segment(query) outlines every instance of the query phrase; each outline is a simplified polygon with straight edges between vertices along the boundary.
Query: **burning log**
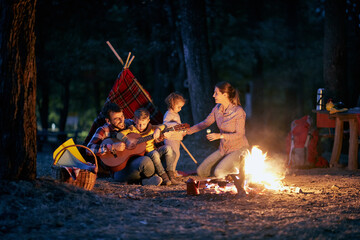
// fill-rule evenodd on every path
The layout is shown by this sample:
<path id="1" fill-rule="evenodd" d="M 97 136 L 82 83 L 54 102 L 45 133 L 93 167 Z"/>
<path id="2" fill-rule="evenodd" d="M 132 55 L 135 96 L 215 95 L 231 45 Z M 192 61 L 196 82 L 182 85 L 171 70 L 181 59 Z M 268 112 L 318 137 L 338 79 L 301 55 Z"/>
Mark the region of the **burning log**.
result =
<path id="1" fill-rule="evenodd" d="M 229 175 L 232 179 L 237 190 L 237 194 L 240 196 L 246 196 L 246 192 L 244 188 L 245 186 L 245 162 L 246 160 L 244 155 L 240 155 L 239 157 L 240 159 L 240 163 L 238 171 L 238 173 Z"/>
<path id="2" fill-rule="evenodd" d="M 246 192 L 244 188 L 245 182 L 245 174 L 243 173 L 239 173 L 241 174 L 230 174 L 230 175 L 234 182 L 234 184 L 237 190 L 237 194 L 240 196 L 246 196 Z"/>
<path id="3" fill-rule="evenodd" d="M 190 178 L 187 182 L 187 195 L 198 195 L 202 193 L 213 193 L 217 194 L 226 193 L 234 193 L 241 197 L 248 195 L 252 195 L 263 194 L 269 191 L 275 191 L 293 193 L 304 193 L 299 187 L 286 187 L 281 180 L 285 177 L 284 172 L 270 164 L 271 162 L 267 161 L 266 154 L 263 154 L 261 150 L 255 147 L 245 155 L 240 155 L 240 165 L 237 173 L 229 174 L 225 179 L 211 179 L 196 181 Z"/>
<path id="4" fill-rule="evenodd" d="M 235 186 L 233 182 L 230 182 L 226 180 L 214 179 L 209 179 L 205 180 L 197 181 L 191 178 L 189 178 L 186 183 L 187 183 L 187 194 L 190 195 L 198 195 L 204 193 L 212 193 L 219 194 L 229 192 L 233 193 L 237 193 L 236 187 Z"/>

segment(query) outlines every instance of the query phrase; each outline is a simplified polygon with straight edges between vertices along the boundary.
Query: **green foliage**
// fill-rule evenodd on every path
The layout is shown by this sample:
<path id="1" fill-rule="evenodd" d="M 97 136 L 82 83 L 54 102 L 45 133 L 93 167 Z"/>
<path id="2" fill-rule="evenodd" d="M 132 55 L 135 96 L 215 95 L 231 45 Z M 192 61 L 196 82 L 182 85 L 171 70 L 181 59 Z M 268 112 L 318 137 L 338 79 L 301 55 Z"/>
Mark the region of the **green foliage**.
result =
<path id="1" fill-rule="evenodd" d="M 105 43 L 109 40 L 125 62 L 129 51 L 136 56 L 131 68 L 134 74 L 152 95 L 155 102 L 162 104 L 163 100 L 152 94 L 160 86 L 165 92 L 170 91 L 171 80 L 176 78 L 180 72 L 178 67 L 182 60 L 177 46 L 182 46 L 181 39 L 178 31 L 179 19 L 178 3 L 171 1 L 114 1 L 110 0 L 98 1 L 93 0 L 61 1 L 39 1 L 37 25 L 39 25 L 37 33 L 38 41 L 42 44 L 37 55 L 40 76 L 50 82 L 50 111 L 49 118 L 51 122 L 59 122 L 59 110 L 64 106 L 63 92 L 66 84 L 70 84 L 70 112 L 76 113 L 79 117 L 80 128 L 84 130 L 88 129 L 99 112 L 122 66 Z M 269 122 L 278 122 L 279 116 L 288 115 L 290 100 L 293 112 L 307 113 L 315 106 L 316 88 L 323 87 L 322 70 L 322 1 L 298 1 L 294 13 L 288 13 L 288 7 L 293 3 L 280 1 L 271 1 L 262 4 L 260 13 L 249 8 L 251 0 L 233 1 L 216 1 L 207 1 L 208 30 L 212 69 L 216 81 L 231 81 L 244 94 L 248 83 L 254 80 L 256 65 L 262 60 L 262 86 L 267 110 L 277 112 L 269 117 Z M 290 98 L 292 92 L 301 92 L 301 102 Z M 282 126 L 287 125 L 290 119 L 283 119 Z M 296 17 L 292 25 L 290 20 L 296 12 Z M 40 90 L 38 96 L 42 98 Z"/>

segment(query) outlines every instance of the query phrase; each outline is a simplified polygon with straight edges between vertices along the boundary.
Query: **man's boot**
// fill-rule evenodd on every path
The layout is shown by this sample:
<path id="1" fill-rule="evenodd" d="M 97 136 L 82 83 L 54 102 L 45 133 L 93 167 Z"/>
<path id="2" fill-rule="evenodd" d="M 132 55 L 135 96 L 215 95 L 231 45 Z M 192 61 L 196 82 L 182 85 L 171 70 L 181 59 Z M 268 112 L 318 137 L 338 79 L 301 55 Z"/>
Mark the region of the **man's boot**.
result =
<path id="1" fill-rule="evenodd" d="M 175 185 L 177 185 L 181 182 L 178 182 L 175 176 L 175 172 L 173 171 L 168 171 L 167 173 L 169 177 L 172 184 Z"/>
<path id="2" fill-rule="evenodd" d="M 172 183 L 169 178 L 167 173 L 164 173 L 159 176 L 163 179 L 161 180 L 163 180 L 162 185 L 167 185 L 168 186 L 172 184 Z"/>

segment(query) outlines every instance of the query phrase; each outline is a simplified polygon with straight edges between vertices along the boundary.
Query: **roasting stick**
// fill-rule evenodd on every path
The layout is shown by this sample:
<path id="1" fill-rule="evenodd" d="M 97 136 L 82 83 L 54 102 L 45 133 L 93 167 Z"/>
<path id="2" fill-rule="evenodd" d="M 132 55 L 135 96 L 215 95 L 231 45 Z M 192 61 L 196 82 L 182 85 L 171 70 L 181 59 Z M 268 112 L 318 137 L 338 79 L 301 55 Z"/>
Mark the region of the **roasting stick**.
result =
<path id="1" fill-rule="evenodd" d="M 198 167 L 199 165 L 198 163 L 193 156 L 189 151 L 185 145 L 184 145 L 182 141 L 180 141 L 180 143 L 181 145 L 191 158 Z"/>
<path id="2" fill-rule="evenodd" d="M 135 83 L 138 85 L 141 90 L 145 95 L 149 101 L 153 104 L 154 107 L 156 107 L 153 102 L 149 95 L 147 93 L 139 82 L 134 78 Z M 123 66 L 124 64 L 124 63 L 120 56 L 118 55 L 116 51 L 113 47 L 109 41 L 106 42 L 115 55 L 121 63 Z M 181 145 L 191 158 L 197 166 L 199 165 L 198 163 L 190 152 L 184 144 L 180 141 Z M 129 67 L 133 60 L 135 56 L 132 56 L 132 57 L 129 63 L 128 63 L 131 52 L 129 52 L 124 68 L 124 69 L 129 68 Z"/>

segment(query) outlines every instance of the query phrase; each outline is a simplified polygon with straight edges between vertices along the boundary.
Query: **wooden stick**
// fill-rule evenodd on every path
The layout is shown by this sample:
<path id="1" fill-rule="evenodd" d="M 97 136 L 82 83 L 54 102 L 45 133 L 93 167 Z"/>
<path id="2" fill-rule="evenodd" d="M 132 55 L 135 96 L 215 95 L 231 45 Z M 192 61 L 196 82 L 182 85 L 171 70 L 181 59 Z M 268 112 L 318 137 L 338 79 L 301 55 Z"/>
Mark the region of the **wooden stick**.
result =
<path id="1" fill-rule="evenodd" d="M 133 55 L 129 62 L 127 66 L 127 68 L 129 68 L 132 62 L 135 57 L 134 55 Z"/>
<path id="2" fill-rule="evenodd" d="M 124 67 L 125 69 L 128 68 L 127 65 L 128 64 L 131 53 L 130 51 L 128 54 L 128 56 Z"/>
<path id="3" fill-rule="evenodd" d="M 147 98 L 153 105 L 155 107 L 156 107 L 153 102 L 152 100 L 140 83 L 134 77 L 134 80 L 135 82 L 142 91 Z M 106 42 L 117 58 L 118 58 L 122 65 L 124 65 L 123 61 L 112 46 L 108 40 L 107 42 Z M 197 166 L 199 165 L 198 163 L 189 151 L 184 144 L 180 141 L 181 144 L 185 151 L 186 151 Z M 124 69 L 129 68 L 130 65 L 135 57 L 136 56 L 132 56 L 132 57 L 129 63 L 128 61 L 131 54 L 131 52 L 129 52 L 124 68 Z"/>
<path id="4" fill-rule="evenodd" d="M 115 55 L 121 63 L 123 66 L 124 64 L 124 63 L 120 56 L 119 56 L 109 41 L 106 42 Z"/>
<path id="5" fill-rule="evenodd" d="M 156 107 L 153 102 L 149 95 L 147 93 L 142 86 L 136 79 L 135 77 L 134 79 L 135 82 L 141 90 L 145 95 L 148 100 L 149 100 L 151 104 L 152 103 L 154 107 Z M 123 61 L 119 55 L 117 53 L 108 40 L 107 43 L 113 52 L 117 57 L 122 64 L 123 65 L 124 65 Z M 129 64 L 130 67 L 131 62 L 132 62 L 135 56 L 133 56 Z M 127 62 L 131 53 L 130 51 L 127 59 Z M 124 70 L 126 67 L 127 66 L 124 66 Z"/>
<path id="6" fill-rule="evenodd" d="M 156 107 L 153 102 L 152 100 L 145 90 L 142 86 L 136 79 L 135 77 L 134 79 L 133 79 L 138 86 L 142 91 L 148 100 L 152 103 L 155 108 L 156 108 Z"/>
<path id="7" fill-rule="evenodd" d="M 184 149 L 189 155 L 197 166 L 199 166 L 199 164 L 198 163 L 189 151 L 183 143 L 181 140 L 180 143 L 181 145 Z"/>
<path id="8" fill-rule="evenodd" d="M 132 56 L 132 57 L 129 63 L 129 58 L 131 54 L 131 52 L 129 52 L 125 65 L 124 64 L 124 63 L 120 56 L 119 56 L 108 40 L 107 42 L 106 42 L 115 55 L 121 63 L 123 65 L 124 65 L 124 69 L 129 68 L 132 62 L 135 57 L 136 56 Z M 145 95 L 149 101 L 153 104 L 154 107 L 156 107 L 153 102 L 152 100 L 140 83 L 134 77 L 134 80 L 135 82 Z M 184 144 L 180 141 L 180 143 L 184 149 L 186 151 L 197 166 L 199 165 L 198 163 L 189 151 Z"/>

